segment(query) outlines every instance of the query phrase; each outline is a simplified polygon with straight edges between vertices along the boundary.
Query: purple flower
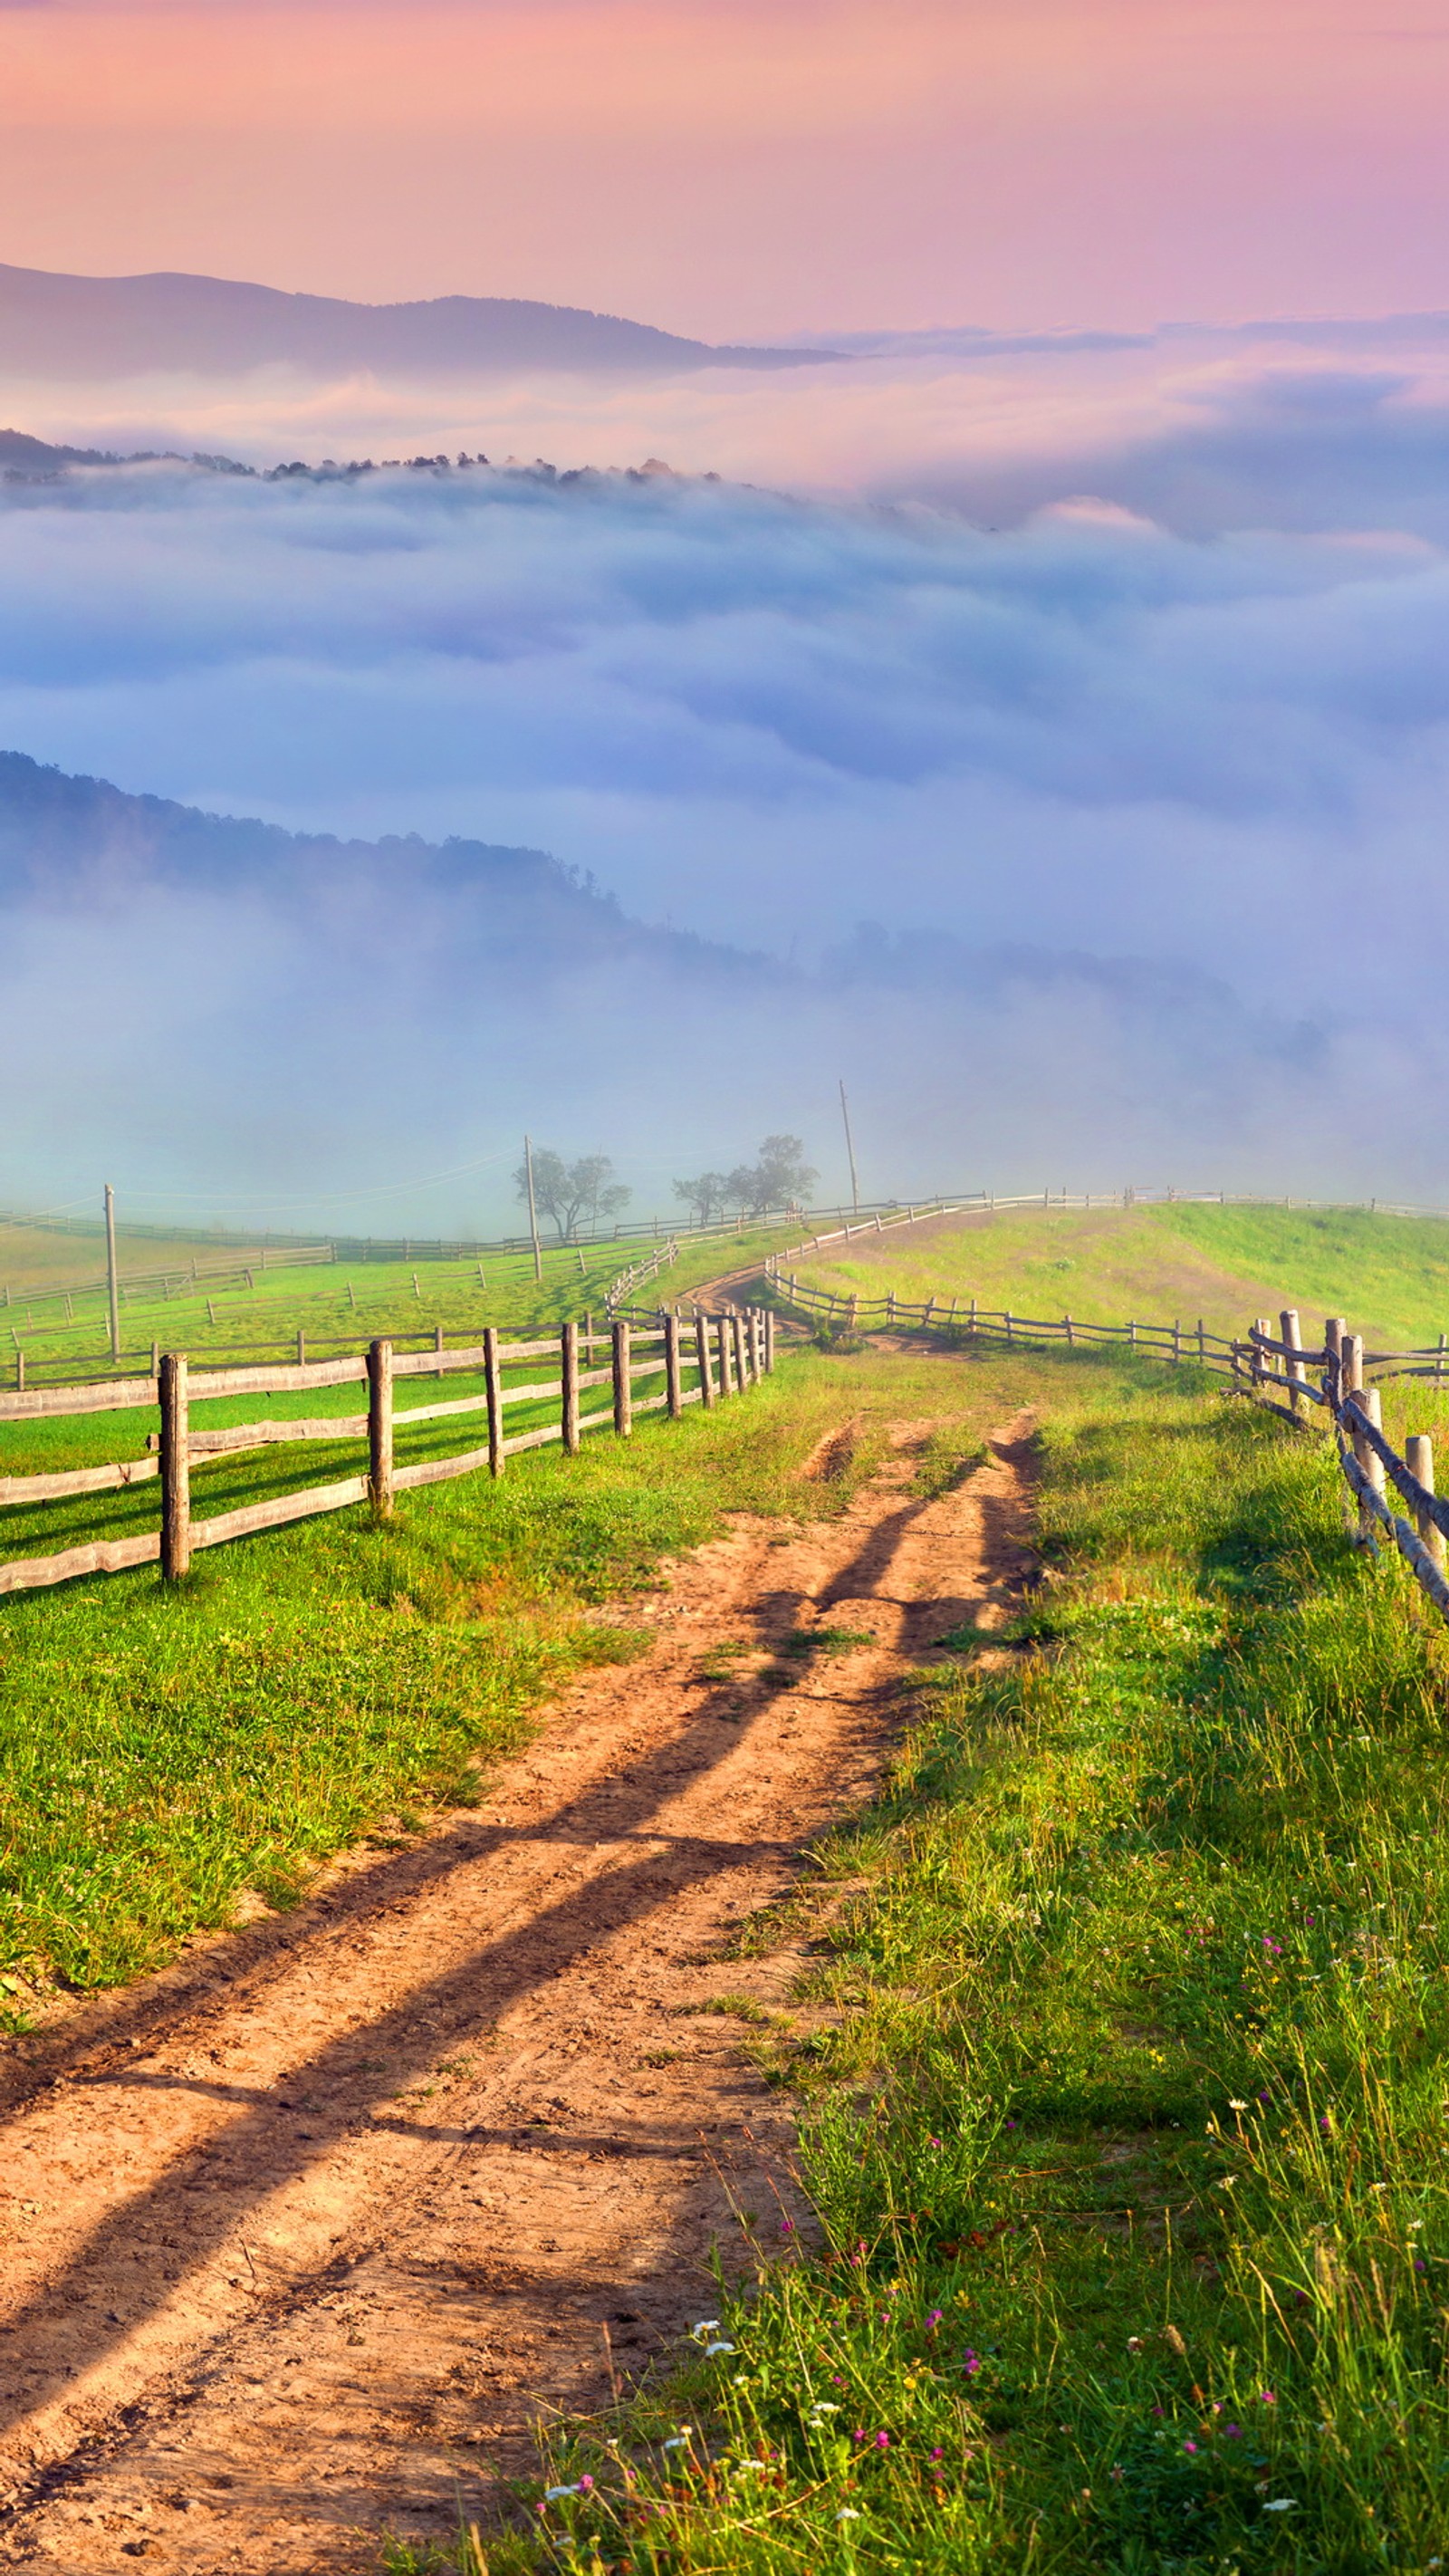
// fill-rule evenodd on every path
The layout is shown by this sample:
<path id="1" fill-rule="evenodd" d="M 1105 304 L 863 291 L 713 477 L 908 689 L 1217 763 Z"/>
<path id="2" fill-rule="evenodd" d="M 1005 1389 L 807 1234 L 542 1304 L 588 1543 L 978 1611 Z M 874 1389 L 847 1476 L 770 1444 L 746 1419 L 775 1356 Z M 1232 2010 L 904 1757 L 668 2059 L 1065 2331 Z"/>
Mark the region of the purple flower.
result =
<path id="1" fill-rule="evenodd" d="M 937 2446 L 929 2452 L 928 2457 L 932 2460 L 939 2460 L 943 2455 L 943 2446 Z"/>
<path id="2" fill-rule="evenodd" d="M 1007 2120 L 1004 2127 L 1008 2130 L 1014 2130 L 1018 2125 L 1015 2120 Z"/>
<path id="3" fill-rule="evenodd" d="M 928 2329 L 934 2329 L 942 2320 L 944 2312 L 938 2308 L 930 2312 L 925 2320 L 925 2324 Z"/>
<path id="4" fill-rule="evenodd" d="M 1271 2405 L 1276 2403 L 1276 2394 L 1272 2389 L 1264 2388 L 1260 2393 L 1260 2402 Z"/>
<path id="5" fill-rule="evenodd" d="M 927 2142 L 929 2147 L 933 2149 L 940 2149 L 942 2142 L 940 2138 L 936 2136 L 930 2136 Z"/>
<path id="6" fill-rule="evenodd" d="M 584 2474 L 578 2482 L 579 2493 L 587 2493 L 593 2490 L 594 2481 L 591 2475 Z"/>
<path id="7" fill-rule="evenodd" d="M 1240 2438 L 1240 2427 L 1235 2423 L 1223 2426 L 1224 2437 L 1233 2439 Z"/>
<path id="8" fill-rule="evenodd" d="M 862 2442 L 866 2439 L 864 2428 L 857 2428 L 852 2435 L 853 2442 L 858 2443 Z"/>
<path id="9" fill-rule="evenodd" d="M 1330 2131 L 1331 2127 L 1330 2117 L 1326 2114 L 1321 2116 L 1319 2125 L 1321 2130 L 1326 2133 Z"/>
<path id="10" fill-rule="evenodd" d="M 1415 2258 L 1413 2267 L 1416 2272 L 1423 2273 L 1426 2269 L 1425 2261 L 1419 2258 Z"/>
<path id="11" fill-rule="evenodd" d="M 968 2347 L 963 2360 L 963 2367 L 967 2377 L 973 2377 L 978 2373 L 981 2367 L 980 2359 L 974 2349 Z"/>
<path id="12" fill-rule="evenodd" d="M 1262 1945 L 1266 1953 L 1273 1955 L 1281 1955 L 1282 1945 L 1265 1933 L 1262 1937 Z"/>
<path id="13" fill-rule="evenodd" d="M 787 2216 L 780 2221 L 780 2231 L 783 2236 L 794 2232 L 795 2221 Z"/>
<path id="14" fill-rule="evenodd" d="M 1161 2405 L 1154 2405 L 1152 2412 L 1154 2418 L 1162 2418 L 1164 2411 Z"/>
<path id="15" fill-rule="evenodd" d="M 1184 2442 L 1184 2450 L 1188 2453 L 1196 2453 L 1198 2446 L 1194 2440 L 1189 2439 Z"/>
<path id="16" fill-rule="evenodd" d="M 875 2437 L 875 2447 L 879 2449 L 889 2448 L 890 2443 L 890 2437 L 887 2431 L 878 2431 Z"/>

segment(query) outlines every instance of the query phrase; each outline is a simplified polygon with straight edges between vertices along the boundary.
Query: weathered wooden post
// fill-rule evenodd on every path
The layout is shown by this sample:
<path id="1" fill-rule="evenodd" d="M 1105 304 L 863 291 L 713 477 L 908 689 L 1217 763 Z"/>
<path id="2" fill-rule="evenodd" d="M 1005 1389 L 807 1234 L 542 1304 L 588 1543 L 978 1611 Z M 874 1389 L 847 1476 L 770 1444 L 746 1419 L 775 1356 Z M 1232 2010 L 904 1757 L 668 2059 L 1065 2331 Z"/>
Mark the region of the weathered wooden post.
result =
<path id="1" fill-rule="evenodd" d="M 671 1420 L 682 1417 L 683 1407 L 680 1350 L 680 1329 L 677 1314 L 669 1313 L 663 1317 L 667 1410 Z"/>
<path id="2" fill-rule="evenodd" d="M 1435 1493 L 1433 1445 L 1430 1435 L 1410 1435 L 1406 1443 L 1405 1464 L 1429 1496 Z M 1415 1514 L 1419 1534 L 1435 1566 L 1443 1574 L 1446 1566 L 1446 1543 L 1444 1534 L 1428 1511 L 1419 1505 Z"/>
<path id="3" fill-rule="evenodd" d="M 495 1478 L 501 1476 L 505 1468 L 501 1369 L 497 1328 L 487 1326 L 484 1331 L 484 1366 L 487 1409 L 489 1461 L 490 1473 Z"/>
<path id="4" fill-rule="evenodd" d="M 697 1311 L 695 1319 L 696 1357 L 700 1383 L 700 1396 L 703 1409 L 712 1409 L 715 1401 L 715 1391 L 710 1348 L 710 1319 L 703 1311 Z"/>
<path id="5" fill-rule="evenodd" d="M 1173 1346 L 1172 1359 L 1175 1366 L 1181 1364 L 1182 1350 L 1181 1320 L 1176 1318 L 1173 1325 Z"/>
<path id="6" fill-rule="evenodd" d="M 717 1322 L 717 1333 L 719 1376 L 719 1392 L 722 1400 L 732 1395 L 735 1391 L 732 1360 L 732 1340 L 729 1315 L 721 1314 Z"/>
<path id="7" fill-rule="evenodd" d="M 1295 1418 L 1302 1418 L 1303 1398 L 1299 1390 L 1306 1381 L 1306 1373 L 1301 1359 L 1290 1358 L 1283 1363 L 1290 1383 L 1289 1402 Z M 1298 1310 L 1289 1309 L 1280 1311 L 1280 1332 L 1282 1340 L 1292 1353 L 1302 1349 Z"/>
<path id="8" fill-rule="evenodd" d="M 576 1320 L 563 1324 L 561 1336 L 561 1400 L 562 1446 L 567 1455 L 576 1455 L 580 1446 L 579 1413 L 579 1365 L 578 1326 Z"/>
<path id="9" fill-rule="evenodd" d="M 1255 1339 L 1253 1343 L 1252 1378 L 1255 1392 L 1260 1398 L 1265 1374 L 1265 1359 L 1259 1342 Z M 1261 1315 L 1255 1318 L 1254 1334 L 1270 1336 L 1270 1318 Z"/>
<path id="10" fill-rule="evenodd" d="M 393 1508 L 393 1349 L 389 1339 L 376 1339 L 370 1344 L 367 1358 L 368 1386 L 369 1489 L 373 1512 L 381 1520 L 392 1516 Z"/>
<path id="11" fill-rule="evenodd" d="M 750 1377 L 749 1352 L 745 1316 L 741 1310 L 733 1309 L 731 1317 L 737 1391 L 744 1392 L 751 1382 Z"/>
<path id="12" fill-rule="evenodd" d="M 299 1326 L 296 1337 L 296 1357 L 297 1365 L 302 1366 L 306 1364 L 306 1343 L 304 1330 Z"/>
<path id="13" fill-rule="evenodd" d="M 764 1363 L 766 1374 L 774 1373 L 776 1353 L 776 1318 L 774 1309 L 770 1308 L 765 1311 L 764 1322 Z"/>
<path id="14" fill-rule="evenodd" d="M 441 1323 L 436 1323 L 434 1330 L 434 1345 L 435 1353 L 441 1357 L 444 1353 L 445 1345 L 444 1329 Z M 433 1373 L 436 1378 L 441 1379 L 445 1373 L 441 1365 Z"/>
<path id="15" fill-rule="evenodd" d="M 612 1329 L 613 1407 L 615 1435 L 622 1439 L 632 1436 L 631 1329 L 627 1321 L 615 1320 Z"/>
<path id="16" fill-rule="evenodd" d="M 1068 1348 L 1074 1348 L 1074 1327 L 1072 1318 L 1069 1314 L 1063 1317 L 1063 1327 Z"/>
<path id="17" fill-rule="evenodd" d="M 164 1580 L 177 1581 L 189 1571 L 191 1548 L 190 1530 L 188 1365 L 186 1355 L 169 1353 L 162 1356 L 158 1387 L 161 1421 L 160 1444 L 160 1477 L 162 1492 L 161 1568 Z"/>

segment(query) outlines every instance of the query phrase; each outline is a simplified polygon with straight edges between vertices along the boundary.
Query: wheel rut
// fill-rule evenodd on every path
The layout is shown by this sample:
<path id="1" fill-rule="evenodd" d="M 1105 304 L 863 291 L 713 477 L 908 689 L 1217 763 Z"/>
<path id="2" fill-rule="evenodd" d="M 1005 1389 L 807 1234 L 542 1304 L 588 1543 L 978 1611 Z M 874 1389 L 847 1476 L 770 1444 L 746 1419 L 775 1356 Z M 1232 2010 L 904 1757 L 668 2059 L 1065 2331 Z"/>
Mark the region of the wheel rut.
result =
<path id="1" fill-rule="evenodd" d="M 298 1910 L 195 1947 L 169 1972 L 7 2047 L 0 2101 L 0 2567 L 117 2576 L 144 2559 L 166 2576 L 364 2576 L 387 2530 L 424 2543 L 494 2509 L 498 2479 L 529 2469 L 538 2424 L 597 2404 L 671 2350 L 709 2303 L 714 2248 L 729 2261 L 797 2216 L 789 2103 L 756 2072 L 719 1997 L 783 2004 L 804 1962 L 799 1948 L 733 1959 L 731 1933 L 795 1883 L 809 1839 L 872 1794 L 895 1735 L 899 1677 L 952 1628 L 1001 1616 L 1030 1559 L 1029 1416 L 995 1435 L 986 1464 L 956 1491 L 924 1503 L 909 1491 L 924 1424 L 897 1423 L 886 1462 L 837 1517 L 793 1528 L 741 1516 L 617 1615 L 653 1632 L 649 1655 L 571 1686 L 523 1752 L 488 1775 L 479 1807 L 451 1812 L 406 1848 L 345 1855 Z M 815 1626 L 848 1633 L 843 1650 L 782 1653 Z"/>

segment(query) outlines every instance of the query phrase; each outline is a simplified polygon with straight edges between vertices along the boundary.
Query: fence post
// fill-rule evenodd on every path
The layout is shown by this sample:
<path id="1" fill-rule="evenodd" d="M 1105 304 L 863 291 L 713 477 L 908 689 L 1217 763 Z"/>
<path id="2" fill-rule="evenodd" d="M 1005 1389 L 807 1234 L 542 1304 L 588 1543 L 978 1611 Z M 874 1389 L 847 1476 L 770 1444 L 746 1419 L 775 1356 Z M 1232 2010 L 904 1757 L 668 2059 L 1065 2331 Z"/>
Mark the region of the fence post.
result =
<path id="1" fill-rule="evenodd" d="M 158 1390 L 161 1416 L 160 1471 L 162 1494 L 161 1564 L 163 1579 L 174 1582 L 185 1576 L 190 1566 L 189 1426 L 188 1365 L 186 1355 L 168 1353 L 162 1357 Z"/>
<path id="2" fill-rule="evenodd" d="M 612 1353 L 614 1426 L 617 1438 L 629 1438 L 632 1433 L 632 1381 L 630 1376 L 631 1330 L 627 1321 L 615 1320 L 612 1329 Z"/>
<path id="3" fill-rule="evenodd" d="M 1342 1401 L 1343 1391 L 1342 1373 L 1343 1343 L 1347 1322 L 1341 1317 L 1325 1318 L 1324 1331 L 1324 1345 L 1328 1355 L 1325 1370 L 1331 1403 L 1336 1411 Z"/>
<path id="4" fill-rule="evenodd" d="M 776 1318 L 774 1308 L 767 1308 L 764 1317 L 764 1366 L 766 1374 L 773 1374 L 775 1366 Z"/>
<path id="5" fill-rule="evenodd" d="M 298 1366 L 305 1365 L 306 1357 L 305 1331 L 299 1327 L 296 1338 L 296 1357 Z"/>
<path id="6" fill-rule="evenodd" d="M 1410 1435 L 1406 1443 L 1405 1462 L 1409 1470 L 1429 1495 L 1435 1492 L 1433 1445 L 1430 1435 Z M 1420 1506 L 1415 1515 L 1420 1536 L 1435 1566 L 1442 1574 L 1446 1564 L 1446 1544 L 1444 1534 L 1429 1513 Z"/>
<path id="7" fill-rule="evenodd" d="M 737 1391 L 742 1392 L 748 1388 L 750 1380 L 745 1318 L 740 1310 L 734 1309 L 730 1318 L 734 1353 L 736 1384 Z"/>
<path id="8" fill-rule="evenodd" d="M 719 1392 L 722 1400 L 735 1393 L 732 1362 L 732 1342 L 729 1317 L 725 1314 L 720 1314 L 717 1324 L 717 1334 L 719 1369 Z"/>
<path id="9" fill-rule="evenodd" d="M 969 1328 L 970 1336 L 974 1344 L 977 1333 L 977 1298 L 973 1295 L 970 1301 Z"/>
<path id="10" fill-rule="evenodd" d="M 393 1515 L 393 1351 L 391 1341 L 377 1338 L 369 1346 L 367 1365 L 369 1394 L 368 1417 L 370 1499 L 375 1515 L 382 1520 Z"/>
<path id="11" fill-rule="evenodd" d="M 15 1366 L 16 1370 L 16 1385 L 17 1391 L 23 1392 L 25 1388 L 25 1354 L 23 1349 L 17 1342 Z"/>
<path id="12" fill-rule="evenodd" d="M 1200 1316 L 1197 1321 L 1196 1335 L 1198 1360 L 1201 1364 L 1205 1359 L 1205 1338 L 1204 1321 Z"/>
<path id="13" fill-rule="evenodd" d="M 1265 1374 L 1265 1360 L 1260 1344 L 1255 1340 L 1252 1345 L 1253 1354 L 1251 1374 L 1254 1390 L 1260 1394 Z M 1260 1314 L 1254 1321 L 1254 1334 L 1268 1335 L 1270 1331 L 1270 1319 Z"/>
<path id="14" fill-rule="evenodd" d="M 1181 1325 L 1180 1318 L 1176 1318 L 1173 1325 L 1173 1362 L 1175 1366 L 1180 1364 L 1182 1355 L 1181 1342 Z"/>
<path id="15" fill-rule="evenodd" d="M 579 1408 L 578 1326 L 576 1320 L 563 1324 L 561 1336 L 561 1402 L 562 1444 L 565 1454 L 576 1455 L 580 1445 Z"/>
<path id="16" fill-rule="evenodd" d="M 715 1391 L 710 1348 L 710 1318 L 700 1310 L 695 1317 L 696 1358 L 699 1373 L 701 1403 L 705 1410 L 712 1409 L 715 1401 Z"/>
<path id="17" fill-rule="evenodd" d="M 1446 1350 L 1449 1350 L 1449 1337 L 1442 1330 L 1439 1337 L 1436 1377 L 1441 1383 L 1445 1374 L 1445 1364 Z"/>
<path id="18" fill-rule="evenodd" d="M 160 1362 L 159 1344 L 154 1338 L 151 1347 L 151 1363 L 150 1374 L 154 1380 L 159 1380 Z"/>
<path id="19" fill-rule="evenodd" d="M 1301 1418 L 1303 1398 L 1297 1390 L 1305 1381 L 1305 1371 L 1301 1360 L 1290 1359 L 1285 1364 L 1290 1383 L 1289 1402 L 1295 1418 Z M 1298 1311 L 1289 1309 L 1280 1311 L 1281 1338 L 1294 1352 L 1302 1348 Z"/>
<path id="20" fill-rule="evenodd" d="M 683 1409 L 680 1358 L 679 1321 L 677 1315 L 671 1313 L 664 1316 L 664 1333 L 667 1409 L 670 1419 L 680 1419 Z"/>
<path id="21" fill-rule="evenodd" d="M 487 1407 L 489 1461 L 490 1473 L 495 1479 L 504 1473 L 502 1388 L 497 1327 L 487 1327 L 484 1331 L 484 1364 Z"/>
<path id="22" fill-rule="evenodd" d="M 1351 1396 L 1363 1399 L 1363 1339 L 1361 1335 L 1345 1332 L 1342 1337 L 1340 1378 L 1341 1400 L 1345 1401 Z M 1367 1460 L 1372 1455 L 1360 1432 L 1354 1427 L 1351 1436 L 1351 1445 L 1356 1459 L 1367 1474 Z M 1372 1533 L 1374 1517 L 1367 1503 L 1360 1498 L 1358 1516 L 1360 1538 Z"/>
<path id="23" fill-rule="evenodd" d="M 1069 1314 L 1063 1318 L 1065 1335 L 1068 1347 L 1074 1347 L 1074 1331 L 1073 1320 Z"/>
<path id="24" fill-rule="evenodd" d="M 1385 1469 L 1382 1461 L 1371 1445 L 1365 1440 L 1362 1445 L 1361 1461 L 1370 1484 L 1381 1497 L 1385 1491 Z M 1376 1430 L 1382 1427 L 1381 1391 L 1375 1385 L 1363 1389 L 1358 1400 L 1369 1420 Z"/>
<path id="25" fill-rule="evenodd" d="M 445 1350 L 444 1329 L 441 1323 L 437 1323 L 434 1330 L 434 1344 L 435 1352 L 441 1356 Z M 442 1378 L 445 1373 L 440 1367 L 433 1373 L 436 1378 Z"/>

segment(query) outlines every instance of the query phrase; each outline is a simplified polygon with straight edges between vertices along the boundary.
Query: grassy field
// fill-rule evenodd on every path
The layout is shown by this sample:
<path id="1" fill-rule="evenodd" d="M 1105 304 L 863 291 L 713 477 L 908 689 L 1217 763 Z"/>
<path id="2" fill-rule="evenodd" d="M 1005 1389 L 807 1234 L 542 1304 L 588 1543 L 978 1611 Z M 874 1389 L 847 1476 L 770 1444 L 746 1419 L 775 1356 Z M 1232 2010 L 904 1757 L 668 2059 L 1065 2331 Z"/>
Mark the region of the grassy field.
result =
<path id="1" fill-rule="evenodd" d="M 867 1297 L 892 1288 L 912 1301 L 977 1297 L 982 1305 L 1053 1319 L 1069 1312 L 1085 1320 L 1202 1321 L 1217 1333 L 1240 1332 L 1255 1314 L 1297 1305 L 1308 1327 L 1337 1312 L 1386 1348 L 1433 1342 L 1449 1325 L 1449 1221 L 1372 1215 L 1366 1212 L 1166 1205 L 1099 1212 L 1027 1210 L 931 1222 L 797 1259 L 790 1265 L 804 1279 Z"/>
<path id="2" fill-rule="evenodd" d="M 806 1352 L 789 1356 L 774 1379 L 713 1414 L 641 1423 L 630 1445 L 596 1434 L 579 1457 L 525 1456 L 495 1485 L 485 1474 L 400 1499 L 396 1521 L 378 1529 L 362 1507 L 205 1554 L 186 1583 L 168 1593 L 149 1569 L 0 1601 L 0 1959 L 14 2016 L 57 1975 L 80 1986 L 121 1979 L 163 1958 L 194 1930 L 226 1922 L 245 1891 L 283 1902 L 325 1855 L 362 1832 L 396 1833 L 414 1805 L 471 1794 L 472 1766 L 516 1743 L 530 1707 L 582 1661 L 633 1651 L 628 1635 L 590 1620 L 590 1606 L 648 1579 L 664 1555 L 709 1537 L 727 1508 L 819 1514 L 851 1488 L 802 1483 L 798 1469 L 823 1432 L 851 1414 L 876 1415 L 898 1403 L 970 1414 L 974 1436 L 1026 1374 L 939 1360 L 833 1360 Z M 118 1415 L 6 1428 L 28 1462 L 70 1463 L 85 1440 L 114 1455 Z M 202 1514 L 277 1484 L 277 1454 L 199 1470 L 194 1497 Z M 41 1552 L 80 1535 L 76 1503 L 4 1514 L 7 1549 Z M 126 1514 L 155 1510 L 155 1487 L 83 1501 L 87 1528 L 133 1526 Z M 288 1453 L 282 1480 L 314 1482 L 358 1459 L 321 1441 Z M 203 1409 L 222 1420 L 255 1408 L 247 1399 Z"/>
<path id="3" fill-rule="evenodd" d="M 794 1907 L 788 1934 L 824 1947 L 795 2028 L 766 2042 L 767 2059 L 804 2100 L 802 2171 L 819 2217 L 818 2247 L 785 2235 L 676 2375 L 611 2428 L 559 2446 L 541 2532 L 491 2552 L 494 2569 L 554 2562 L 629 2571 L 1017 2571 L 1343 2576 L 1437 2567 L 1449 2552 L 1449 1865 L 1446 1861 L 1445 1634 L 1393 1563 L 1372 1564 L 1346 1543 L 1340 1486 L 1326 1446 L 1148 1367 L 1111 1369 L 1062 1357 L 1041 1362 L 1044 1579 L 1004 1670 L 982 1667 L 971 1639 L 919 1684 L 912 1732 L 885 1803 L 820 1850 L 821 1893 Z"/>
<path id="4" fill-rule="evenodd" d="M 648 1257 L 650 1245 L 613 1244 L 544 1248 L 542 1283 L 535 1283 L 532 1254 L 490 1254 L 485 1261 L 345 1264 L 253 1271 L 254 1285 L 127 1293 L 120 1312 L 123 1350 L 148 1357 L 153 1340 L 163 1349 L 185 1349 L 199 1362 L 210 1354 L 282 1355 L 302 1330 L 314 1345 L 339 1340 L 357 1348 L 375 1334 L 428 1334 L 440 1323 L 453 1339 L 491 1324 L 514 1334 L 549 1328 L 592 1309 L 602 1321 L 604 1292 L 629 1261 Z M 10 1308 L 0 1308 L 0 1382 L 8 1376 L 17 1348 L 23 1348 L 28 1368 L 44 1363 L 44 1382 L 55 1383 L 65 1362 L 91 1373 L 106 1365 L 105 1300 L 92 1297 L 69 1322 L 53 1303 L 26 1305 L 18 1293 Z M 704 1280 L 757 1259 L 784 1237 L 781 1227 L 759 1227 L 683 1245 L 677 1262 L 639 1292 L 642 1299 L 679 1299 Z"/>

